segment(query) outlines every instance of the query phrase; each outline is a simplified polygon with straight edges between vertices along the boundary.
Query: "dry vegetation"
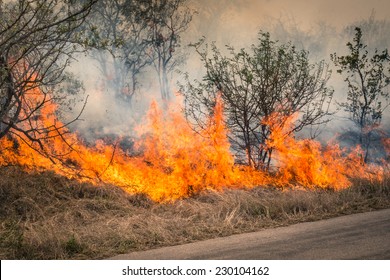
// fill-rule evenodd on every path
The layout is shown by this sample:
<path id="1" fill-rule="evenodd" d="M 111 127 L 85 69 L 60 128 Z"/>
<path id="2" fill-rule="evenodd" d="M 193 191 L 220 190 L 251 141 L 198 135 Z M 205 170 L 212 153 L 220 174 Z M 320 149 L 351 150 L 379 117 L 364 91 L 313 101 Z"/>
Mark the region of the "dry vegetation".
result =
<path id="1" fill-rule="evenodd" d="M 184 199 L 168 204 L 160 204 L 153 202 L 144 195 L 129 196 L 119 188 L 111 186 L 94 186 L 67 179 L 49 172 L 28 174 L 15 167 L 2 167 L 0 173 L 0 259 L 102 259 L 122 253 L 196 241 L 211 238 L 295 223 L 316 220 L 341 215 L 390 207 L 390 179 L 380 183 L 361 180 L 354 182 L 354 187 L 339 192 L 330 190 L 307 191 L 296 189 L 257 188 L 249 190 L 227 190 L 222 193 L 209 192 L 192 198 Z"/>

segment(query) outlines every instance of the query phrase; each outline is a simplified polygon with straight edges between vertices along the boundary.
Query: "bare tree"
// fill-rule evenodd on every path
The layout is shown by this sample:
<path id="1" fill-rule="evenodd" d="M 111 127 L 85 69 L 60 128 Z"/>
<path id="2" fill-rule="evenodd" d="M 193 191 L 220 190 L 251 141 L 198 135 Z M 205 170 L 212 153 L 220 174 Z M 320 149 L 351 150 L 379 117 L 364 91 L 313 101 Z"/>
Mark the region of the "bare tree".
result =
<path id="1" fill-rule="evenodd" d="M 369 160 L 369 154 L 374 133 L 381 123 L 383 114 L 389 105 L 390 91 L 390 58 L 387 48 L 381 52 L 375 49 L 374 54 L 370 56 L 366 46 L 363 42 L 361 28 L 355 27 L 355 36 L 352 43 L 348 41 L 347 46 L 349 50 L 349 54 L 344 56 L 337 56 L 335 52 L 331 57 L 335 65 L 339 67 L 337 72 L 345 75 L 345 81 L 348 87 L 347 101 L 339 104 L 350 115 L 349 117 L 358 128 L 358 142 L 361 146 L 364 152 L 363 158 L 365 163 Z"/>
<path id="2" fill-rule="evenodd" d="M 149 33 L 148 41 L 151 47 L 150 56 L 158 76 L 162 101 L 168 101 L 171 97 L 171 89 L 169 83 L 169 79 L 168 75 L 174 70 L 176 66 L 182 62 L 183 58 L 180 54 L 179 49 L 181 42 L 181 34 L 186 31 L 192 19 L 193 12 L 187 5 L 186 7 L 187 0 L 153 0 L 149 1 L 143 0 L 142 13 L 139 15 L 147 21 L 150 28 Z"/>
<path id="3" fill-rule="evenodd" d="M 169 75 L 184 59 L 184 53 L 180 52 L 181 34 L 188 28 L 193 12 L 186 5 L 187 0 L 102 0 L 93 8 L 93 15 L 88 20 L 91 25 L 88 44 L 95 49 L 92 53 L 99 63 L 109 89 L 119 93 L 118 95 L 126 97 L 130 102 L 140 85 L 139 76 L 151 64 L 156 71 L 163 101 L 169 101 L 171 94 L 171 89 L 169 83 Z"/>
<path id="4" fill-rule="evenodd" d="M 41 145 L 41 139 L 47 136 L 49 131 L 58 131 L 60 136 L 60 127 L 53 126 L 44 128 L 36 126 L 42 108 L 49 102 L 53 95 L 49 94 L 65 79 L 65 69 L 75 53 L 79 51 L 77 47 L 82 40 L 82 35 L 77 32 L 97 0 L 91 0 L 76 4 L 71 1 L 52 0 L 48 1 L 38 0 L 20 0 L 14 1 L 0 2 L 0 139 L 9 134 L 22 136 L 33 144 Z"/>
<path id="5" fill-rule="evenodd" d="M 152 63 L 146 52 L 149 47 L 147 40 L 149 33 L 149 26 L 147 22 L 140 14 L 142 1 L 138 0 L 101 0 L 93 7 L 92 14 L 88 19 L 89 31 L 88 44 L 92 49 L 92 56 L 99 62 L 100 70 L 104 77 L 107 88 L 111 91 L 115 92 L 117 96 L 121 97 L 131 103 L 133 98 L 140 86 L 139 77 L 145 67 Z"/>
<path id="6" fill-rule="evenodd" d="M 212 109 L 215 105 L 216 96 L 220 94 L 224 104 L 226 116 L 226 123 L 231 133 L 230 140 L 239 158 L 246 158 L 246 163 L 252 167 L 268 169 L 271 161 L 273 148 L 267 146 L 267 142 L 274 127 L 264 122 L 277 112 L 280 118 L 274 120 L 280 127 L 286 118 L 282 117 L 299 112 L 299 117 L 288 134 L 298 131 L 305 127 L 320 124 L 327 121 L 324 117 L 328 115 L 328 109 L 334 91 L 326 87 L 330 74 L 324 61 L 314 64 L 310 64 L 306 50 L 298 51 L 292 44 L 284 44 L 280 45 L 270 39 L 270 34 L 261 32 L 257 44 L 252 46 L 250 51 L 243 49 L 237 52 L 229 46 L 231 56 L 225 56 L 212 44 L 210 55 L 207 45 L 202 51 L 202 41 L 194 45 L 207 72 L 201 81 L 190 82 L 187 75 L 187 83 L 180 88 L 185 97 L 185 108 L 187 117 L 201 126 L 203 118 L 212 113 Z"/>

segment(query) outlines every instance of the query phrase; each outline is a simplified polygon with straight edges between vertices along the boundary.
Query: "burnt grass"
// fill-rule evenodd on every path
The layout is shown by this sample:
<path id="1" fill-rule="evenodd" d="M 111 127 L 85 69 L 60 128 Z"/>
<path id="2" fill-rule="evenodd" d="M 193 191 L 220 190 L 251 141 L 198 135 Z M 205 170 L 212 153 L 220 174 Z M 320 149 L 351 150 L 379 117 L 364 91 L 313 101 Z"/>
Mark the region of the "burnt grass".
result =
<path id="1" fill-rule="evenodd" d="M 299 188 L 278 188 L 267 186 L 250 189 L 227 189 L 222 192 L 207 192 L 188 198 L 168 203 L 158 203 L 151 201 L 145 194 L 129 195 L 118 187 L 104 185 L 98 186 L 67 179 L 50 172 L 27 173 L 16 167 L 1 167 L 0 172 L 0 259 L 102 259 L 123 253 L 191 242 L 286 225 L 390 207 L 390 177 L 382 182 L 355 179 L 353 187 L 342 191 L 320 190 L 307 191 Z"/>

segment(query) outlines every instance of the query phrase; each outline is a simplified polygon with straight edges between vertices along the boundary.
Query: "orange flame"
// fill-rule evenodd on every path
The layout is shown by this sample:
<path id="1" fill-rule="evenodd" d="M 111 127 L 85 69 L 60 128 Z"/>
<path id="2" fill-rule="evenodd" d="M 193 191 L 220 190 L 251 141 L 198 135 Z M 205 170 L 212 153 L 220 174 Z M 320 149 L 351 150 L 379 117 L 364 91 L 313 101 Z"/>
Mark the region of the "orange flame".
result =
<path id="1" fill-rule="evenodd" d="M 117 146 L 108 145 L 98 140 L 93 147 L 89 147 L 82 142 L 76 134 L 70 132 L 56 117 L 57 104 L 49 100 L 40 110 L 40 118 L 34 120 L 37 135 L 41 140 L 41 145 L 22 134 L 15 138 L 6 137 L 0 140 L 0 166 L 9 165 L 21 165 L 27 170 L 51 170 L 66 177 L 94 183 L 104 183 L 118 186 L 130 193 L 144 193 L 156 201 L 169 201 L 189 196 L 207 189 L 220 191 L 225 187 L 252 187 L 264 185 L 287 185 L 295 184 L 310 188 L 316 187 L 340 189 L 350 186 L 349 177 L 364 172 L 365 168 L 360 161 L 359 150 L 347 154 L 335 144 L 330 144 L 324 148 L 318 142 L 311 140 L 295 140 L 293 136 L 286 134 L 294 120 L 294 116 L 284 117 L 276 114 L 265 120 L 263 124 L 270 125 L 272 133 L 267 143 L 268 148 L 276 150 L 275 161 L 279 167 L 277 175 L 272 177 L 264 172 L 241 166 L 235 165 L 227 136 L 228 132 L 224 124 L 223 103 L 218 99 L 212 116 L 208 119 L 206 128 L 195 133 L 181 113 L 171 109 L 164 113 L 154 101 L 148 113 L 149 124 L 139 128 L 140 133 L 139 140 L 135 143 L 136 156 L 129 155 Z M 37 104 L 41 95 L 31 92 L 25 96 L 30 104 Z"/>
<path id="2" fill-rule="evenodd" d="M 4 138 L 1 141 L 0 165 L 20 165 L 31 170 L 50 170 L 70 178 L 76 178 L 81 181 L 102 182 L 119 186 L 131 193 L 146 193 L 155 201 L 172 200 L 191 195 L 206 189 L 221 190 L 224 186 L 239 185 L 241 178 L 247 179 L 238 168 L 234 167 L 234 159 L 229 150 L 230 146 L 226 134 L 226 129 L 223 122 L 223 105 L 218 101 L 213 115 L 208 121 L 209 125 L 199 133 L 193 131 L 181 114 L 171 109 L 165 116 L 154 101 L 151 106 L 148 115 L 149 125 L 135 146 L 142 156 L 129 156 L 121 149 L 107 145 L 99 140 L 94 147 L 86 147 L 76 135 L 69 132 L 55 116 L 57 105 L 50 101 L 41 110 L 41 118 L 36 122 L 37 129 L 42 134 L 41 141 L 43 150 L 23 135 L 16 139 Z M 251 174 L 252 181 L 259 183 L 263 181 L 263 176 L 259 174 Z"/>
<path id="3" fill-rule="evenodd" d="M 319 141 L 308 139 L 296 140 L 290 132 L 297 115 L 293 115 L 285 117 L 277 114 L 273 114 L 263 123 L 270 126 L 272 131 L 269 139 L 266 144 L 268 148 L 275 149 L 276 153 L 274 157 L 279 167 L 278 171 L 279 183 L 283 185 L 292 183 L 309 188 L 313 188 L 317 187 L 324 188 L 343 189 L 351 186 L 350 178 L 362 178 L 373 179 L 373 177 L 381 179 L 383 173 L 381 168 L 363 164 L 362 155 L 362 151 L 359 146 L 347 153 L 346 149 L 341 149 L 338 144 L 330 142 L 324 148 Z"/>

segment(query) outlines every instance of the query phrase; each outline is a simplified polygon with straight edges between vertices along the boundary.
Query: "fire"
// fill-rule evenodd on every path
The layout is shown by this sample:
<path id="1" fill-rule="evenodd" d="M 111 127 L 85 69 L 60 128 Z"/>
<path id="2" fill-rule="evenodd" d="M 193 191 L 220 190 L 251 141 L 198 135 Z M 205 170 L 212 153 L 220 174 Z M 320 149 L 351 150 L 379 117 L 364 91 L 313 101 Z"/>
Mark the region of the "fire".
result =
<path id="1" fill-rule="evenodd" d="M 186 193 L 197 193 L 205 187 L 210 188 L 217 189 L 225 185 L 230 185 L 234 176 L 234 160 L 229 151 L 229 146 L 222 120 L 222 106 L 219 102 L 215 108 L 214 117 L 209 119 L 209 126 L 202 132 L 207 135 L 203 136 L 194 132 L 179 112 L 171 111 L 167 117 L 163 117 L 163 112 L 159 109 L 156 103 L 153 103 L 149 112 L 150 126 L 152 129 L 143 142 L 139 144 L 144 151 L 144 160 L 157 169 L 166 177 Z"/>
<path id="2" fill-rule="evenodd" d="M 195 133 L 180 112 L 171 108 L 166 111 L 161 110 L 155 102 L 151 105 L 148 115 L 148 123 L 138 129 L 139 133 L 135 146 L 135 152 L 130 155 L 117 145 L 108 145 L 101 141 L 96 142 L 94 146 L 85 145 L 76 133 L 71 133 L 56 117 L 57 104 L 49 100 L 40 110 L 40 117 L 33 121 L 40 142 L 33 141 L 22 134 L 17 137 L 1 139 L 0 166 L 9 165 L 21 165 L 27 170 L 50 170 L 69 178 L 96 183 L 104 183 L 119 186 L 131 194 L 140 193 L 146 194 L 155 201 L 170 201 L 199 193 L 206 189 L 220 191 L 225 187 L 250 187 L 270 185 L 298 185 L 310 188 L 325 188 L 342 189 L 351 185 L 349 178 L 365 171 L 360 159 L 358 149 L 348 154 L 335 143 L 324 147 L 314 140 L 297 140 L 291 135 L 286 134 L 294 120 L 294 116 L 285 117 L 275 114 L 263 122 L 272 128 L 270 138 L 266 144 L 276 151 L 274 161 L 278 168 L 276 175 L 272 176 L 263 171 L 255 170 L 248 167 L 235 165 L 227 136 L 228 132 L 224 124 L 223 103 L 218 99 L 212 116 L 207 119 L 207 127 Z M 25 97 L 30 104 L 42 102 L 38 89 L 33 89 Z"/>
<path id="3" fill-rule="evenodd" d="M 341 149 L 338 144 L 331 142 L 323 147 L 320 142 L 310 139 L 296 140 L 290 132 L 297 115 L 283 116 L 274 114 L 264 121 L 264 124 L 268 125 L 272 128 L 270 138 L 266 144 L 270 148 L 275 149 L 276 153 L 274 159 L 278 164 L 278 183 L 283 185 L 290 184 L 294 184 L 310 188 L 332 188 L 337 190 L 346 188 L 351 186 L 350 178 L 382 179 L 383 174 L 383 170 L 376 166 L 364 165 L 360 147 L 357 147 L 351 151 L 347 152 L 346 149 Z"/>
<path id="4" fill-rule="evenodd" d="M 217 102 L 213 116 L 209 118 L 207 128 L 197 133 L 188 124 L 183 116 L 178 112 L 172 109 L 165 113 L 160 110 L 154 101 L 148 113 L 149 124 L 138 130 L 142 133 L 135 145 L 138 156 L 130 156 L 118 147 L 107 145 L 102 141 L 97 141 L 93 147 L 89 147 L 83 144 L 76 134 L 70 133 L 58 119 L 55 114 L 57 107 L 54 102 L 47 102 L 40 112 L 41 118 L 34 123 L 41 134 L 41 147 L 23 135 L 13 139 L 5 138 L 0 141 L 2 149 L 0 156 L 0 165 L 20 165 L 29 170 L 51 170 L 59 174 L 82 181 L 97 183 L 101 182 L 116 185 L 121 187 L 130 193 L 145 193 L 155 201 L 172 200 L 189 196 L 200 192 L 205 189 L 220 190 L 225 186 L 240 185 L 245 186 L 240 182 L 248 180 L 248 176 L 235 166 L 223 120 L 222 102 Z M 250 175 L 252 181 L 258 184 L 264 181 L 263 175 L 259 173 Z M 29 102 L 39 102 L 37 95 L 31 94 Z"/>

